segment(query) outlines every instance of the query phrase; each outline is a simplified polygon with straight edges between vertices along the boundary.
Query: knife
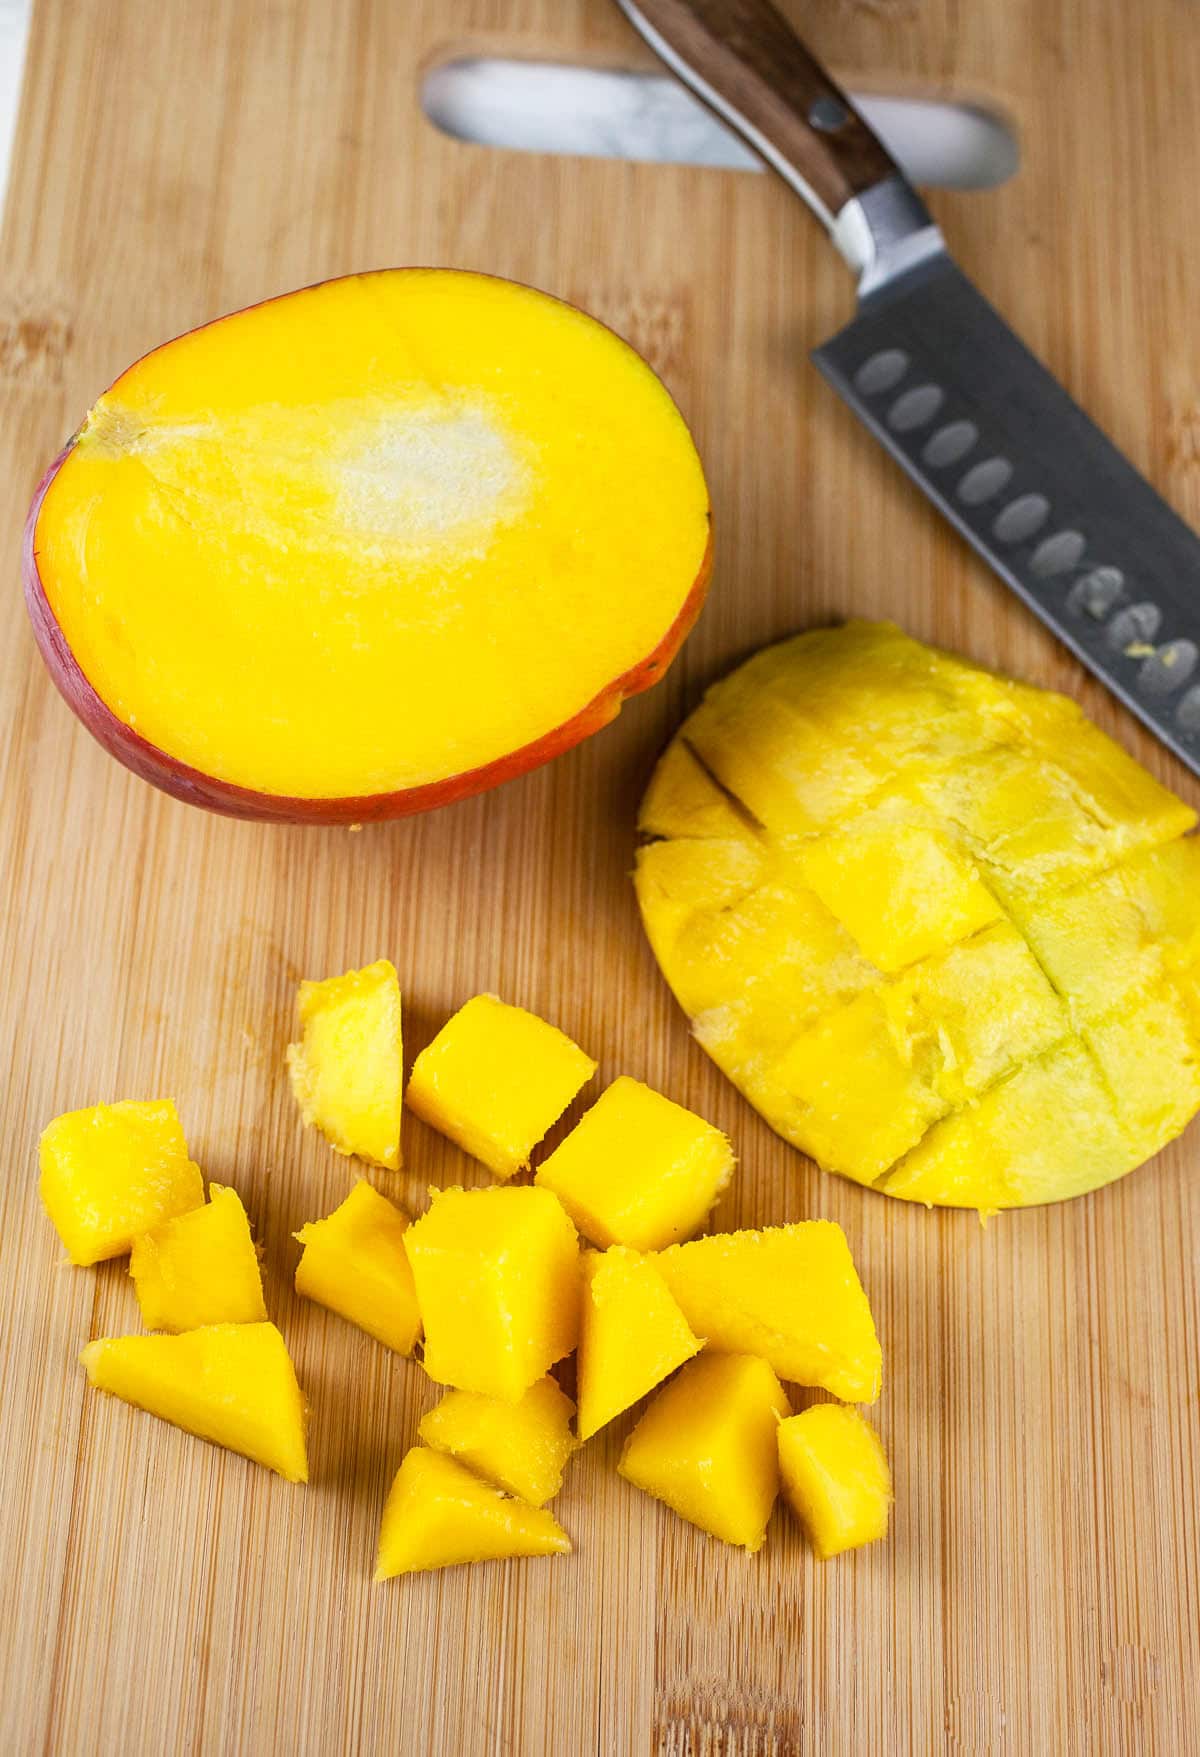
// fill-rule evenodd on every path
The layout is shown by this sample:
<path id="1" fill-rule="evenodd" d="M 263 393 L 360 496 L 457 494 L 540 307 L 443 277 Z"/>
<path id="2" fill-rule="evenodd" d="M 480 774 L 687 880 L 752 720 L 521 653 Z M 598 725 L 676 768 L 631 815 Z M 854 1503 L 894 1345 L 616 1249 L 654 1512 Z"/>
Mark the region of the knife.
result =
<path id="1" fill-rule="evenodd" d="M 957 267 L 924 204 L 843 91 L 828 76 L 769 0 L 617 0 L 623 11 L 663 61 L 809 204 L 858 278 L 858 310 L 851 324 L 812 354 L 821 373 L 959 532 L 1056 635 L 1197 775 L 1200 770 L 1200 540 L 1078 406 Z"/>

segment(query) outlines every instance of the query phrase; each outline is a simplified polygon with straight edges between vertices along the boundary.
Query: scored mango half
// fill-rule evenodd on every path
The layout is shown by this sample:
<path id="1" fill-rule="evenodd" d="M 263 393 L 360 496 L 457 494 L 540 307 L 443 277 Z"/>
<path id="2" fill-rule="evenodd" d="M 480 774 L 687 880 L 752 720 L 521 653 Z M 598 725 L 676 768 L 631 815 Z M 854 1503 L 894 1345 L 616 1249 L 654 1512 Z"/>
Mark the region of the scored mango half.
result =
<path id="1" fill-rule="evenodd" d="M 1200 1106 L 1200 839 L 1189 836 L 1197 817 L 1061 696 L 1016 682 L 914 641 L 890 624 L 854 623 L 804 634 L 760 652 L 710 691 L 665 752 L 641 806 L 637 893 L 653 950 L 700 1043 L 774 1128 L 827 1169 L 908 1200 L 992 1210 L 1065 1199 L 1124 1176 L 1179 1133 Z"/>

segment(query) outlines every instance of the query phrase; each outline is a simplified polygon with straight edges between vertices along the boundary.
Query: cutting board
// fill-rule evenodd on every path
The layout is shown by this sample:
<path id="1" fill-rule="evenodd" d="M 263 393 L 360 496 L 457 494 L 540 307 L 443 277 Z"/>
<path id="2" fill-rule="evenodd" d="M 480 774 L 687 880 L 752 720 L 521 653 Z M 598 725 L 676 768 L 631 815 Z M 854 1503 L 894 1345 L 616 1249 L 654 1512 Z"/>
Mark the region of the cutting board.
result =
<path id="1" fill-rule="evenodd" d="M 731 1757 L 912 1752 L 1181 1753 L 1197 1745 L 1200 1136 L 1194 1132 L 1123 1183 L 1065 1206 L 997 1218 L 912 1209 L 823 1174 L 772 1135 L 693 1043 L 642 938 L 630 885 L 635 805 L 659 748 L 707 683 L 760 642 L 847 614 L 880 617 L 1078 697 L 1139 759 L 1198 804 L 1200 789 L 1121 713 L 936 520 L 817 378 L 805 354 L 851 311 L 850 281 L 803 209 L 771 180 L 739 173 L 507 154 L 443 139 L 421 116 L 418 76 L 434 59 L 470 50 L 645 65 L 609 0 L 38 0 L 0 260 L 0 495 L 9 631 L 2 650 L 0 951 L 5 1052 L 0 1292 L 0 1744 L 11 1754 L 578 1754 Z M 420 819 L 351 832 L 229 823 L 161 797 L 108 760 L 73 721 L 38 663 L 19 603 L 17 532 L 37 476 L 100 389 L 147 347 L 212 315 L 331 274 L 399 262 L 496 270 L 583 303 L 645 351 L 691 420 L 711 476 L 719 543 L 710 607 L 668 678 L 583 749 L 487 797 Z M 292 1293 L 293 1230 L 343 1198 L 353 1171 L 300 1126 L 281 1073 L 297 981 L 387 954 L 402 972 L 410 1054 L 466 996 L 487 988 L 550 1017 L 617 1073 L 644 1078 L 728 1131 L 741 1163 L 721 1227 L 826 1215 L 846 1227 L 880 1320 L 887 1372 L 878 1418 L 896 1469 L 895 1533 L 887 1544 L 822 1567 L 782 1513 L 755 1559 L 708 1540 L 615 1476 L 626 1421 L 584 1450 L 556 1507 L 577 1546 L 573 1558 L 457 1570 L 372 1586 L 372 1555 L 386 1487 L 434 1393 L 421 1371 Z M 789 7 L 824 57 L 857 85 L 986 99 L 1014 119 L 1025 163 L 1009 186 L 934 203 L 967 268 L 1184 515 L 1200 521 L 1200 235 L 1199 28 L 1182 0 L 846 0 Z M 35 1196 L 35 1139 L 54 1113 L 102 1099 L 174 1094 L 205 1171 L 242 1191 L 264 1245 L 268 1296 L 312 1405 L 311 1487 L 297 1488 L 86 1389 L 75 1356 L 88 1338 L 137 1328 L 125 1269 L 69 1270 Z M 427 1186 L 481 1178 L 460 1153 L 410 1117 L 393 1195 L 419 1207 Z"/>

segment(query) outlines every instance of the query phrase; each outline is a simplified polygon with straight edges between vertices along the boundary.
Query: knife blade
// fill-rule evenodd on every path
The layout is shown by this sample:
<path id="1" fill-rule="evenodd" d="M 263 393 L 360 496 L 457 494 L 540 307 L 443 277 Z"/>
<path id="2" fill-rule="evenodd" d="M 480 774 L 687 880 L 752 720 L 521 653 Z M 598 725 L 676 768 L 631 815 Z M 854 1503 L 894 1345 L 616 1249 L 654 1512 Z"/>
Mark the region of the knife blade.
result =
<path id="1" fill-rule="evenodd" d="M 617 0 L 626 15 L 671 69 L 807 201 L 858 276 L 858 313 L 844 329 L 812 354 L 820 372 L 912 479 L 1003 580 L 1153 733 L 1200 776 L 1200 539 L 1090 419 L 959 269 L 923 204 L 849 100 L 817 63 L 769 0 Z"/>

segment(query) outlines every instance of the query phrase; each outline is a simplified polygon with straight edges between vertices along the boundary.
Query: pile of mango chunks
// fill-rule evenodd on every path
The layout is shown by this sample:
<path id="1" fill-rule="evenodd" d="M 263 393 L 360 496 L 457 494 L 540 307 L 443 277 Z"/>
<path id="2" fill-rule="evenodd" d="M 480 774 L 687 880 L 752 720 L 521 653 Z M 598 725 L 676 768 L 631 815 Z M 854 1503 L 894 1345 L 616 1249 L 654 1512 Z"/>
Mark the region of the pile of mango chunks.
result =
<path id="1" fill-rule="evenodd" d="M 877 1400 L 883 1359 L 871 1311 L 841 1227 L 824 1219 L 697 1237 L 734 1171 L 730 1143 L 717 1128 L 634 1078 L 618 1077 L 526 1181 L 534 1151 L 596 1072 L 596 1064 L 554 1025 L 488 994 L 467 1001 L 415 1060 L 405 1096 L 409 1109 L 489 1169 L 491 1186 L 432 1191 L 429 1208 L 414 1220 L 363 1177 L 330 1215 L 300 1227 L 296 1290 L 422 1366 L 445 1391 L 400 1464 L 383 1511 L 375 1579 L 467 1562 L 570 1552 L 570 1539 L 548 1507 L 576 1450 L 608 1424 L 650 1396 L 620 1455 L 620 1475 L 710 1535 L 753 1552 L 761 1548 L 780 1488 L 823 1559 L 885 1535 L 892 1489 L 878 1434 L 851 1405 Z M 107 1103 L 57 1117 L 41 1136 L 41 1199 L 75 1265 L 127 1255 L 147 1334 L 92 1340 L 80 1356 L 92 1385 L 300 1482 L 307 1481 L 306 1406 L 283 1336 L 267 1318 L 259 1259 L 244 1206 L 232 1188 L 204 1184 L 171 1101 Z M 391 1171 L 399 1168 L 403 1073 L 400 985 L 392 963 L 385 961 L 300 987 L 301 1038 L 288 1049 L 289 1076 L 303 1115 L 339 1152 Z M 794 1414 L 782 1382 L 822 1390 L 831 1396 Z M 574 1355 L 574 1402 L 555 1376 Z"/>

